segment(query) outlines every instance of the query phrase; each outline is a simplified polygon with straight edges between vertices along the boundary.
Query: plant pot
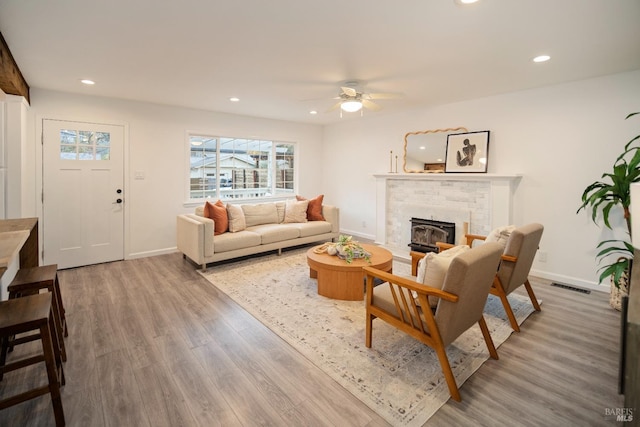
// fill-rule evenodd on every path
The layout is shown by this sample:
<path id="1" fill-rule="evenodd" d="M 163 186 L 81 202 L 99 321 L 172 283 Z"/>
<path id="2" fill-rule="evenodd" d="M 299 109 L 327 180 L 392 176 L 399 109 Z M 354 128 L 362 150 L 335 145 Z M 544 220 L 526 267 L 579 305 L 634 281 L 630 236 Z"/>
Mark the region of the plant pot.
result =
<path id="1" fill-rule="evenodd" d="M 611 307 L 618 311 L 621 311 L 622 299 L 624 296 L 628 296 L 629 292 L 629 281 L 628 274 L 624 273 L 620 280 L 620 286 L 616 287 L 612 276 L 610 284 L 610 296 L 609 303 Z"/>

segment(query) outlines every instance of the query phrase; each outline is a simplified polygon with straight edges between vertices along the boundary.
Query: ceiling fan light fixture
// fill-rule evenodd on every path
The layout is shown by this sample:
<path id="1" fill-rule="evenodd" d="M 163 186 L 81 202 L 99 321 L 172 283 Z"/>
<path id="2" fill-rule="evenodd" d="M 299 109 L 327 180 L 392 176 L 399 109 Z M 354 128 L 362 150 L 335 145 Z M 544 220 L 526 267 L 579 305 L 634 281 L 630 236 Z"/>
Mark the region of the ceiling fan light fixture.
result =
<path id="1" fill-rule="evenodd" d="M 350 101 L 346 101 L 342 102 L 340 106 L 343 111 L 350 112 L 355 112 L 359 111 L 362 107 L 362 102 L 357 100 L 348 100 Z"/>

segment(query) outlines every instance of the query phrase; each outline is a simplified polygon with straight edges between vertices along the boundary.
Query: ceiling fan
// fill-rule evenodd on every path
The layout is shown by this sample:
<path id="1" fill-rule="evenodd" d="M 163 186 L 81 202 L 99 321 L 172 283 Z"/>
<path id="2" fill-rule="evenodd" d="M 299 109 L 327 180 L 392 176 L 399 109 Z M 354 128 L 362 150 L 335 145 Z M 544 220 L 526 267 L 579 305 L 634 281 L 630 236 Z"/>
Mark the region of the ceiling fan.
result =
<path id="1" fill-rule="evenodd" d="M 371 100 L 401 98 L 401 94 L 393 93 L 367 93 L 357 89 L 359 83 L 355 82 L 346 82 L 345 85 L 340 88 L 340 92 L 338 96 L 333 99 L 340 100 L 330 108 L 327 112 L 340 108 L 342 115 L 342 111 L 349 112 L 355 112 L 360 111 L 364 108 L 373 111 L 378 111 L 383 108 Z"/>

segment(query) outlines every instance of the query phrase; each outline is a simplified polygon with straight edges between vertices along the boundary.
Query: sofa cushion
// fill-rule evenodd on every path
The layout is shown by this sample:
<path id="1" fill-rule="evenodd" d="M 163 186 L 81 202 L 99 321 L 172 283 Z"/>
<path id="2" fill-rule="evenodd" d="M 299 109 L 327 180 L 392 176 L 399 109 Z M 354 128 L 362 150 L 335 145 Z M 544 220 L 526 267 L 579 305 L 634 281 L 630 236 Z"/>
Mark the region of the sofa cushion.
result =
<path id="1" fill-rule="evenodd" d="M 307 209 L 307 221 L 324 221 L 325 219 L 322 213 L 322 207 L 323 199 L 324 195 L 320 195 L 312 199 L 309 199 L 309 203 Z M 299 201 L 303 201 L 308 199 L 298 195 L 295 198 Z"/>
<path id="2" fill-rule="evenodd" d="M 302 223 L 307 222 L 307 215 L 308 201 L 297 201 L 294 199 L 290 199 L 286 201 L 284 223 Z"/>
<path id="3" fill-rule="evenodd" d="M 290 224 L 299 230 L 300 236 L 298 237 L 307 237 L 331 232 L 331 223 L 324 221 L 309 221 L 311 222 L 302 223 Z"/>
<path id="4" fill-rule="evenodd" d="M 214 246 L 215 253 L 224 252 L 261 245 L 261 237 L 256 233 L 246 230 L 231 233 L 225 233 L 215 237 Z"/>
<path id="5" fill-rule="evenodd" d="M 247 230 L 258 234 L 261 238 L 261 244 L 266 244 L 295 239 L 300 237 L 300 230 L 293 224 L 263 224 L 248 228 Z"/>
<path id="6" fill-rule="evenodd" d="M 224 203 L 219 199 L 214 205 L 207 200 L 205 204 L 203 213 L 204 217 L 212 219 L 214 222 L 214 235 L 219 235 L 228 231 L 229 224 L 228 219 L 227 211 Z"/>
<path id="7" fill-rule="evenodd" d="M 246 228 L 246 223 L 244 213 L 241 206 L 228 203 L 227 206 L 227 211 L 229 223 L 229 231 L 233 233 L 247 229 Z"/>
<path id="8" fill-rule="evenodd" d="M 244 214 L 246 227 L 264 224 L 274 224 L 278 223 L 278 218 L 277 209 L 275 203 L 261 203 L 263 204 L 245 205 L 241 205 Z"/>

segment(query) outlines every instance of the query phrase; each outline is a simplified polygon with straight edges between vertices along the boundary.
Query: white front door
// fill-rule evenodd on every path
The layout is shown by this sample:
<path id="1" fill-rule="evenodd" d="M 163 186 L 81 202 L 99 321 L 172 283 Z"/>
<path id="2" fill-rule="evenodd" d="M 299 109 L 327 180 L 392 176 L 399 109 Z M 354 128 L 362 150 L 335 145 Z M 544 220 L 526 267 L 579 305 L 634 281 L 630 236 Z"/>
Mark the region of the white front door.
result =
<path id="1" fill-rule="evenodd" d="M 124 126 L 44 119 L 42 140 L 43 146 L 43 258 L 45 264 L 57 264 L 60 269 L 124 259 Z"/>

